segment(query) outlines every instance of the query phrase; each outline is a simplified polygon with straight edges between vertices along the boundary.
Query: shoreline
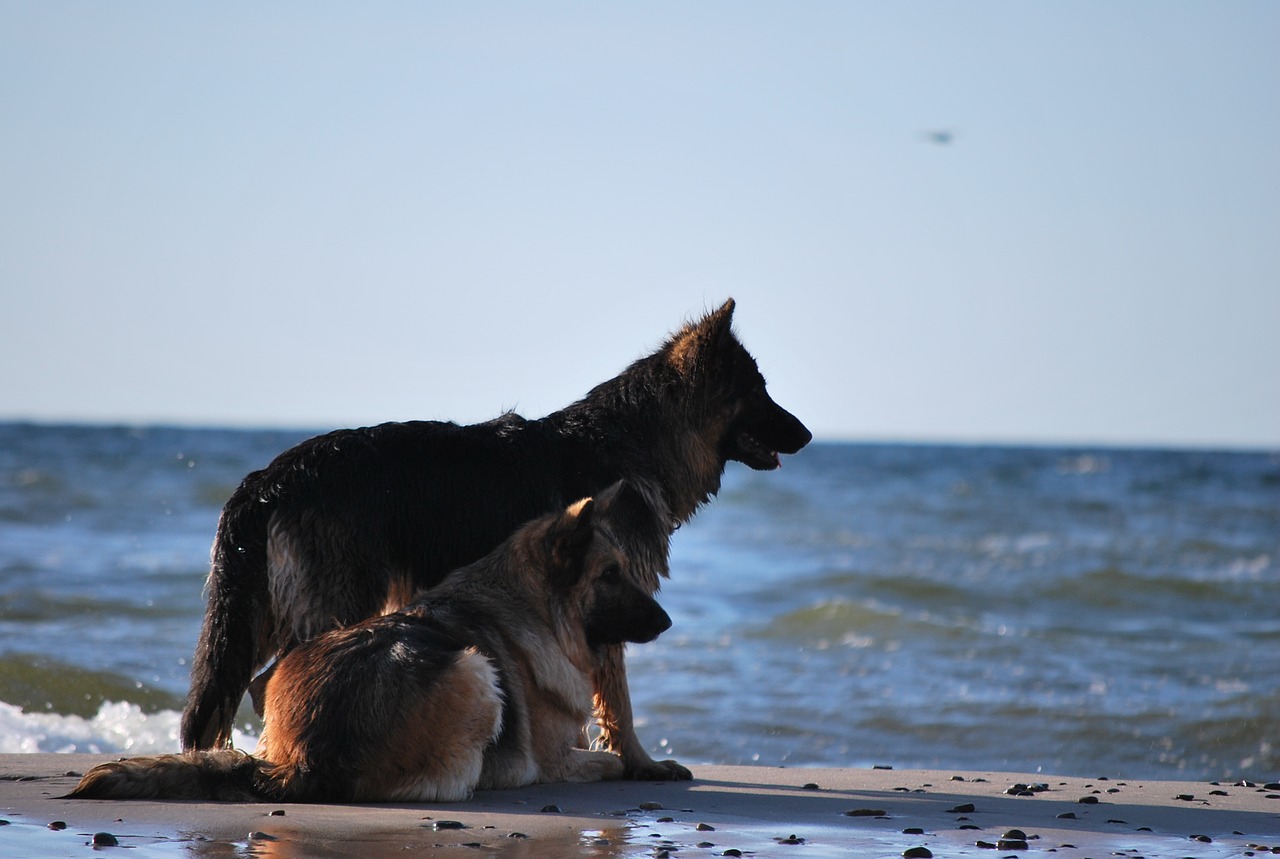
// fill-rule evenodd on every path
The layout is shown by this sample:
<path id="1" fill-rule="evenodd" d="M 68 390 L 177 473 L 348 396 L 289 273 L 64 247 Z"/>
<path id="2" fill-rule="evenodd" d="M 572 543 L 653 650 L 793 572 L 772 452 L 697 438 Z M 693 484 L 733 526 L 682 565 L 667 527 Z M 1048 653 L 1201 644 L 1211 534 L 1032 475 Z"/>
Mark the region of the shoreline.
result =
<path id="1" fill-rule="evenodd" d="M 693 766 L 693 782 L 610 782 L 582 785 L 560 784 L 481 793 L 462 803 L 353 805 L 61 800 L 88 768 L 120 755 L 54 754 L 0 754 L 0 846 L 0 856 L 83 856 L 95 833 L 110 833 L 133 857 L 178 855 L 359 856 L 376 859 L 434 847 L 465 856 L 791 856 L 904 856 L 983 855 L 1001 857 L 1047 852 L 1088 859 L 1120 854 L 1132 857 L 1219 857 L 1280 854 L 1280 786 L 1066 777 L 1038 774 L 920 770 Z M 1016 796 L 1005 792 L 1018 783 L 1031 788 Z M 60 820 L 66 829 L 48 828 Z"/>

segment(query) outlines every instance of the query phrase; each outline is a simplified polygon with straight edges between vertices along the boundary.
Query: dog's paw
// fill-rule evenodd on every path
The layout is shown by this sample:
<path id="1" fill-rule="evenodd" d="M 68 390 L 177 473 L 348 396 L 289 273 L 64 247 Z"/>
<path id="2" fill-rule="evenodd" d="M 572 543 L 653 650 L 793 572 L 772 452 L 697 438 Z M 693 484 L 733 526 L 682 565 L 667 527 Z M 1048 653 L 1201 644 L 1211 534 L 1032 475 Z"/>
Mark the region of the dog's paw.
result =
<path id="1" fill-rule="evenodd" d="M 632 780 L 651 781 L 684 781 L 693 779 L 691 771 L 674 760 L 666 760 L 660 761 L 650 760 L 645 762 L 628 766 L 626 777 Z"/>

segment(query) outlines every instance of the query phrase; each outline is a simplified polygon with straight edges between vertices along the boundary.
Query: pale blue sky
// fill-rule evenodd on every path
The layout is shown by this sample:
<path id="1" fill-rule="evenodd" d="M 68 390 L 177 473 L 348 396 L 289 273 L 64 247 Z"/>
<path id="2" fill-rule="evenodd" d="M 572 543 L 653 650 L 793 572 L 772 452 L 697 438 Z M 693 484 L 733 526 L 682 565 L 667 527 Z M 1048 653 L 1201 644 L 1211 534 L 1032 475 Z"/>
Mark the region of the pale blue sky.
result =
<path id="1" fill-rule="evenodd" d="M 324 427 L 416 418 L 483 420 L 509 407 L 535 417 L 569 402 L 652 348 L 684 320 L 734 295 L 740 336 L 759 359 L 776 397 L 825 438 L 1280 446 L 1280 4 L 1272 2 L 343 3 L 0 3 L 0 418 Z M 949 146 L 927 139 L 938 128 L 955 133 Z"/>

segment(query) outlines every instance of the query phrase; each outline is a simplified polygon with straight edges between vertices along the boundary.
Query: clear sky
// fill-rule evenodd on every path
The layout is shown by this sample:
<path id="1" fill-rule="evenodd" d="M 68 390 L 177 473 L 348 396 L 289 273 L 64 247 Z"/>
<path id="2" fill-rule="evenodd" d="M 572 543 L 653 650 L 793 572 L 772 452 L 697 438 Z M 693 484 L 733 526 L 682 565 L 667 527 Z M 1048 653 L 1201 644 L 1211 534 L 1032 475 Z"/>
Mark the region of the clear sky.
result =
<path id="1" fill-rule="evenodd" d="M 26 2 L 0 3 L 0 418 L 324 427 L 417 418 L 480 421 L 511 407 L 532 418 L 568 403 L 654 347 L 684 320 L 735 296 L 738 333 L 758 358 L 775 396 L 823 438 L 1280 446 L 1280 2 L 1056 2 L 252 3 Z"/>

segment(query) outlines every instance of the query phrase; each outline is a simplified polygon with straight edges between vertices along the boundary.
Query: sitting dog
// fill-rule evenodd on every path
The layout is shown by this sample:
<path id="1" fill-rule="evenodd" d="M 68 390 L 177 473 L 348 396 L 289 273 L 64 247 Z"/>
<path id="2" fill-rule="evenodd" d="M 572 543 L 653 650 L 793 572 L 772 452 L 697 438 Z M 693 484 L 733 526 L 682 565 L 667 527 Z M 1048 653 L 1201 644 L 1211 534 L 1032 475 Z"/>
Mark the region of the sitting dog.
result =
<path id="1" fill-rule="evenodd" d="M 255 756 L 228 749 L 129 759 L 101 765 L 88 772 L 68 798 L 146 798 L 339 802 L 462 800 L 475 791 L 563 781 L 585 782 L 623 778 L 626 766 L 616 753 L 577 748 L 592 708 L 594 677 L 607 646 L 653 640 L 670 626 L 670 618 L 654 599 L 630 581 L 628 548 L 648 543 L 650 552 L 667 553 L 669 515 L 661 503 L 624 482 L 597 496 L 526 524 L 482 560 L 456 571 L 401 610 L 328 632 L 296 648 L 279 661 L 264 690 L 264 728 Z"/>

